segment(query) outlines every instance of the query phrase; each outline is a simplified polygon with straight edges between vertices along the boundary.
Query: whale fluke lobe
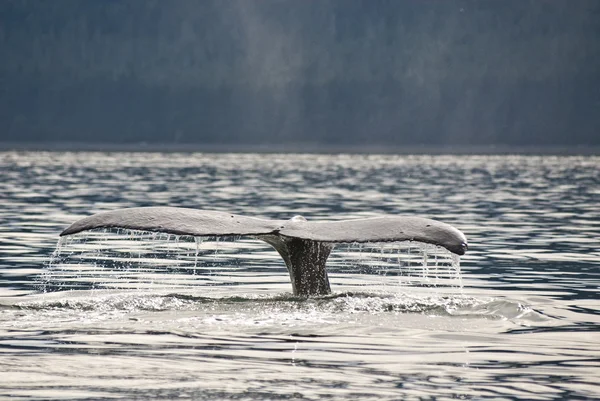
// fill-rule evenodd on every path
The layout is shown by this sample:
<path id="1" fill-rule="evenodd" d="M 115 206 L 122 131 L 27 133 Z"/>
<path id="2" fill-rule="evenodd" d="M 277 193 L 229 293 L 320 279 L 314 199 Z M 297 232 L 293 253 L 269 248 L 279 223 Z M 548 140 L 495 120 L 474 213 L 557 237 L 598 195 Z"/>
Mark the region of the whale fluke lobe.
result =
<path id="1" fill-rule="evenodd" d="M 417 241 L 441 246 L 458 255 L 463 255 L 467 247 L 467 240 L 463 233 L 451 225 L 434 220 L 418 217 L 396 216 L 383 216 L 379 217 L 337 221 L 290 221 L 279 231 L 281 235 L 326 243 L 379 242 L 404 241 Z"/>
<path id="2" fill-rule="evenodd" d="M 243 216 L 223 212 L 171 207 L 141 207 L 137 208 L 128 208 L 98 213 L 75 222 L 60 234 L 62 236 L 69 235 L 84 231 L 100 228 L 119 228 L 169 233 L 179 235 L 202 236 L 228 236 L 268 234 L 276 231 L 282 222 Z"/>
<path id="3" fill-rule="evenodd" d="M 195 236 L 250 236 L 263 240 L 274 248 L 282 257 L 288 269 L 294 294 L 301 296 L 325 295 L 331 292 L 325 265 L 328 257 L 336 243 L 410 241 L 417 241 L 441 246 L 453 253 L 463 255 L 467 249 L 467 240 L 463 233 L 451 225 L 434 220 L 418 217 L 391 216 L 335 221 L 307 221 L 303 216 L 295 216 L 288 221 L 263 219 L 243 216 L 223 212 L 171 207 L 138 207 L 98 213 L 76 221 L 62 232 L 61 236 L 71 235 L 84 231 L 102 228 L 119 228 Z"/>

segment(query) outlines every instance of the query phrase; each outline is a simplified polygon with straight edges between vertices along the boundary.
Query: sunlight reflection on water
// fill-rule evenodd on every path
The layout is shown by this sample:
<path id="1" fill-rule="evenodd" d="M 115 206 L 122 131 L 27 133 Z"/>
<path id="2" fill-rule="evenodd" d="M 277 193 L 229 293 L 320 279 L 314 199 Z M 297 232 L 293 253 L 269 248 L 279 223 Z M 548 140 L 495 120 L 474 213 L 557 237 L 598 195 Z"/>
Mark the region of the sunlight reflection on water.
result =
<path id="1" fill-rule="evenodd" d="M 595 399 L 600 393 L 597 382 L 600 321 L 597 293 L 600 288 L 599 157 L 263 155 L 48 153 L 6 153 L 0 153 L 0 200 L 0 370 L 0 397 L 19 399 L 136 399 L 186 397 L 196 399 L 445 399 Z M 463 289 L 451 282 L 429 287 L 426 280 L 408 283 L 384 250 L 339 249 L 330 261 L 333 295 L 305 300 L 293 297 L 283 261 L 268 246 L 251 239 L 218 243 L 215 257 L 210 241 L 199 244 L 197 257 L 195 241 L 141 237 L 135 241 L 127 234 L 72 244 L 78 251 L 46 269 L 60 231 L 74 220 L 94 212 L 124 207 L 168 205 L 219 210 L 254 216 L 285 219 L 300 213 L 311 219 L 340 219 L 388 213 L 425 216 L 451 223 L 466 233 L 471 245 L 462 261 Z M 371 260 L 356 263 L 356 253 L 372 253 Z M 43 283 L 50 292 L 36 290 Z"/>

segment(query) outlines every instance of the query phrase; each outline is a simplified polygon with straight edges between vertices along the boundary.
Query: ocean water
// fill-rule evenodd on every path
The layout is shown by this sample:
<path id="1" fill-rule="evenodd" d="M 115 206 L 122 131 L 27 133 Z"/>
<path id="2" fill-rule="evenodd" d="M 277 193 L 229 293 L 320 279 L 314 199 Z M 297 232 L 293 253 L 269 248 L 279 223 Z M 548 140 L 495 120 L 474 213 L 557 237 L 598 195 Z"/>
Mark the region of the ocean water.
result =
<path id="1" fill-rule="evenodd" d="M 463 399 L 484 400 L 584 400 L 600 398 L 600 157 L 320 155 L 0 152 L 0 398 L 17 400 L 212 399 L 265 400 L 294 399 L 429 400 Z M 471 245 L 458 270 L 446 252 L 414 243 L 350 244 L 337 246 L 328 263 L 333 293 L 329 296 L 306 299 L 294 297 L 283 261 L 269 246 L 251 238 L 204 239 L 112 230 L 80 234 L 56 246 L 59 232 L 75 220 L 91 213 L 125 207 L 166 205 L 226 211 L 251 216 L 284 219 L 300 214 L 310 220 L 351 218 L 386 214 L 431 217 L 454 225 L 466 234 Z"/>

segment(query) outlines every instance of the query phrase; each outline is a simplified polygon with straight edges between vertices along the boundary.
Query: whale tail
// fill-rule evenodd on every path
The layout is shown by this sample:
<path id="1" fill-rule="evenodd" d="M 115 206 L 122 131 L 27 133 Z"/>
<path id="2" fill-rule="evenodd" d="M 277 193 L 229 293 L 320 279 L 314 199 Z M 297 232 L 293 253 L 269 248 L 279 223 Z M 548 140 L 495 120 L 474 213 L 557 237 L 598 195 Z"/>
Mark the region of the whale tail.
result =
<path id="1" fill-rule="evenodd" d="M 119 228 L 167 233 L 192 236 L 250 236 L 262 240 L 272 246 L 282 256 L 290 275 L 294 295 L 303 296 L 325 295 L 331 292 L 330 286 L 325 266 L 328 256 L 336 243 L 410 241 L 417 241 L 441 246 L 453 253 L 461 255 L 467 251 L 467 240 L 463 233 L 454 227 L 444 223 L 426 218 L 402 216 L 385 216 L 370 218 L 335 221 L 307 221 L 299 215 L 287 221 L 262 219 L 237 215 L 223 212 L 171 207 L 142 207 L 122 209 L 95 214 L 76 221 L 59 235 L 64 236 L 99 228 Z"/>

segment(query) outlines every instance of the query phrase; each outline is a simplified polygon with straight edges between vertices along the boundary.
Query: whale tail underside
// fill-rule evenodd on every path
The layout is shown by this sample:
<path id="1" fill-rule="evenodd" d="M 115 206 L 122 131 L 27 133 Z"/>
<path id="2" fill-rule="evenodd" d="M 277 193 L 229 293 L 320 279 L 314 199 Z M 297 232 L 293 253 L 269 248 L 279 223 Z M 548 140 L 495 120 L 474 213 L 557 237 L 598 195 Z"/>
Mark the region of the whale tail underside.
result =
<path id="1" fill-rule="evenodd" d="M 448 224 L 426 218 L 407 216 L 388 216 L 336 221 L 307 221 L 302 218 L 293 218 L 289 220 L 273 220 L 242 216 L 223 212 L 173 207 L 142 207 L 121 209 L 94 214 L 74 222 L 59 235 L 64 236 L 101 228 L 118 228 L 168 233 L 177 235 L 200 236 L 250 236 L 263 240 L 275 248 L 283 258 L 290 274 L 294 294 L 304 296 L 328 294 L 330 290 L 325 264 L 328 256 L 335 243 L 409 241 L 417 241 L 441 246 L 453 253 L 460 255 L 464 254 L 467 248 L 467 240 L 462 232 Z"/>

